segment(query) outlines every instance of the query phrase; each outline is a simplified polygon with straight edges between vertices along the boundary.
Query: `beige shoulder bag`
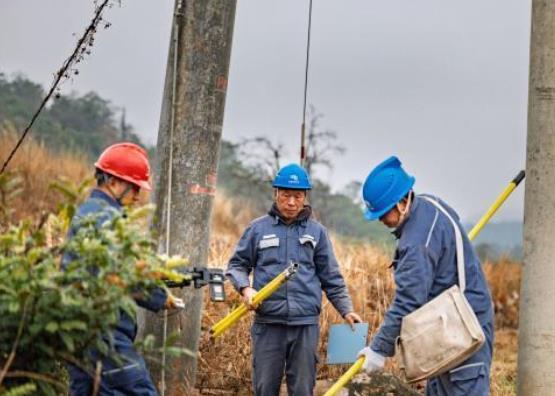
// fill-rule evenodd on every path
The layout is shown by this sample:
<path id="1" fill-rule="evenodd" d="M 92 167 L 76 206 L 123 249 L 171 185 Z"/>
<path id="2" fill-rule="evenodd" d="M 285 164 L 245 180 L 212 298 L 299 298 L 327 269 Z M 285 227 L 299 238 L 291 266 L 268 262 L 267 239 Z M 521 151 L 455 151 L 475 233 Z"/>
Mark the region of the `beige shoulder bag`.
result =
<path id="1" fill-rule="evenodd" d="M 407 315 L 403 318 L 400 336 L 397 341 L 397 357 L 409 383 L 415 382 L 442 374 L 463 362 L 478 350 L 485 341 L 485 336 L 474 312 L 464 295 L 465 285 L 465 268 L 463 241 L 459 227 L 446 210 L 437 202 L 427 197 L 422 197 L 437 207 L 451 222 L 454 228 L 456 240 L 456 255 L 459 284 L 451 287 L 418 309 Z"/>

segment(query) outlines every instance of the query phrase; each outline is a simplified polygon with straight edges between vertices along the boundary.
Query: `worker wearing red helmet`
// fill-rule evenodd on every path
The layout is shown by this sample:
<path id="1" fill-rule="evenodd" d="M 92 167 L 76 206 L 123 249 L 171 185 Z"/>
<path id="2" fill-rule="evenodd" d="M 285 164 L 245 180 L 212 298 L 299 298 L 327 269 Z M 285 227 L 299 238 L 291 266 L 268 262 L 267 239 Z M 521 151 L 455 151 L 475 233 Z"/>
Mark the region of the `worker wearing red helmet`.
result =
<path id="1" fill-rule="evenodd" d="M 146 151 L 138 145 L 131 143 L 117 143 L 107 148 L 100 156 L 95 164 L 96 170 L 96 176 L 98 187 L 117 201 L 121 205 L 134 203 L 139 199 L 139 190 L 151 191 L 150 174 L 150 166 L 148 160 Z"/>
<path id="2" fill-rule="evenodd" d="M 150 167 L 146 151 L 138 145 L 131 143 L 117 143 L 107 148 L 100 156 L 95 164 L 97 185 L 89 197 L 77 210 L 68 233 L 68 238 L 72 238 L 79 229 L 80 219 L 88 215 L 96 214 L 98 227 L 121 211 L 123 206 L 130 206 L 138 201 L 141 190 L 151 191 Z M 117 363 L 110 359 L 101 357 L 99 353 L 93 350 L 90 354 L 93 359 L 102 361 L 102 372 L 98 396 L 125 395 L 157 396 L 158 393 L 152 382 L 143 358 L 136 352 L 133 345 L 136 334 L 136 319 L 130 317 L 126 312 L 121 312 L 119 321 L 113 333 L 114 347 L 117 353 L 122 358 L 123 364 Z M 168 294 L 162 289 L 154 289 L 146 299 L 135 298 L 138 305 L 154 312 L 164 309 L 183 308 L 183 301 Z M 68 365 L 70 380 L 70 395 L 75 396 L 90 396 L 93 390 L 94 380 L 88 373 L 73 365 Z M 79 259 L 66 254 L 62 262 L 64 269 L 70 262 Z"/>

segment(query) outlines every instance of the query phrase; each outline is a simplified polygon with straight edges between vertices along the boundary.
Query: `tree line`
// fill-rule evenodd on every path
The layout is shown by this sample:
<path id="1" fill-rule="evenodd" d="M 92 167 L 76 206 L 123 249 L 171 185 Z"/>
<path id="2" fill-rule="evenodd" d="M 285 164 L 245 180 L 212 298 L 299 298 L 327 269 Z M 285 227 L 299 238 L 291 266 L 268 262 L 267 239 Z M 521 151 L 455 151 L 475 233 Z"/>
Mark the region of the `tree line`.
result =
<path id="1" fill-rule="evenodd" d="M 125 120 L 124 114 L 108 100 L 92 91 L 82 95 L 75 93 L 58 96 L 42 113 L 32 133 L 33 137 L 55 151 L 63 150 L 81 153 L 91 160 L 97 157 L 104 148 L 115 141 L 126 140 L 146 146 Z M 236 142 L 222 140 L 218 173 L 218 186 L 230 196 L 247 203 L 256 215 L 264 213 L 268 210 L 272 200 L 271 177 L 282 164 L 284 145 L 265 136 L 257 137 Z M 366 222 L 362 217 L 362 206 L 359 198 L 360 182 L 351 181 L 340 191 L 333 191 L 329 183 L 313 177 L 315 187 L 310 194 L 310 201 L 319 220 L 339 236 L 376 242 L 390 243 L 391 239 L 378 225 Z M 43 98 L 45 93 L 42 86 L 21 75 L 10 78 L 0 72 L 0 126 L 9 124 L 19 131 L 24 127 Z M 307 131 L 307 168 L 312 175 L 318 169 L 331 169 L 336 158 L 344 153 L 345 149 L 337 143 L 337 132 L 320 127 L 323 116 L 311 107 Z M 155 147 L 148 147 L 151 155 L 155 155 Z"/>

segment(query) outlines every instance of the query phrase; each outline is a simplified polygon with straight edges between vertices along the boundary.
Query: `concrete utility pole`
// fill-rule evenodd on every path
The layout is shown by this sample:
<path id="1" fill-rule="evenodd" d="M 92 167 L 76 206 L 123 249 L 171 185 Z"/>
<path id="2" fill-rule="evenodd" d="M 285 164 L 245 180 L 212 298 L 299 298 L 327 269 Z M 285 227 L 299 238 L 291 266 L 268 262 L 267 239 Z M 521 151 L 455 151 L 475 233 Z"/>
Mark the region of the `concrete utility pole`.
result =
<path id="1" fill-rule="evenodd" d="M 179 255 L 189 258 L 192 267 L 206 265 L 209 245 L 209 224 L 215 190 L 218 155 L 222 128 L 236 4 L 236 0 L 176 0 L 173 28 L 167 67 L 157 150 L 159 170 L 156 200 L 157 208 L 155 228 L 159 233 L 160 251 Z M 186 348 L 196 354 L 198 349 L 203 291 L 188 288 L 174 290 L 174 294 L 185 299 L 186 310 L 155 315 L 147 313 L 142 330 L 143 334 L 155 334 L 159 345 L 172 334 L 178 335 L 178 346 Z M 165 362 L 165 369 L 159 364 L 151 364 L 151 374 L 162 395 L 189 395 L 188 388 L 194 386 L 197 363 L 196 357 L 187 356 L 175 358 L 160 356 L 160 363 Z"/>
<path id="2" fill-rule="evenodd" d="M 527 148 L 524 239 L 524 264 L 521 291 L 518 366 L 518 394 L 524 396 L 552 396 L 555 391 L 555 241 L 555 47 L 555 0 L 532 0 L 532 27 L 531 42 Z"/>

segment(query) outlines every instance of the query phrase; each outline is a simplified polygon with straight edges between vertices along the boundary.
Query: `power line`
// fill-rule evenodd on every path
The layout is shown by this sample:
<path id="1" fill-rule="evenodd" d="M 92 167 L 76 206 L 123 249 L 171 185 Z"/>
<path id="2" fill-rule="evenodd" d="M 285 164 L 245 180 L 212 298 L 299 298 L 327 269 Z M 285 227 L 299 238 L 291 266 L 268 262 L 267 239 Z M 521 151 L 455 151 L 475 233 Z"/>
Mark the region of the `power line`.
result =
<path id="1" fill-rule="evenodd" d="M 309 3 L 308 26 L 307 38 L 306 57 L 305 71 L 304 92 L 303 111 L 303 115 L 301 131 L 301 142 L 300 163 L 302 167 L 306 159 L 305 132 L 306 109 L 307 105 L 307 92 L 308 88 L 309 66 L 310 45 L 311 33 L 312 11 L 312 0 L 310 0 Z"/>
<path id="2" fill-rule="evenodd" d="M 76 46 L 69 58 L 66 59 L 62 66 L 56 74 L 53 84 L 45 97 L 32 117 L 31 120 L 24 130 L 21 136 L 3 164 L 0 172 L 0 176 L 5 170 L 17 151 L 20 147 L 31 128 L 42 111 L 55 92 L 63 78 L 69 78 L 68 71 L 73 71 L 71 69 L 74 64 L 79 62 L 83 59 L 85 54 L 90 54 L 90 47 L 92 47 L 94 42 L 94 34 L 96 33 L 98 24 L 102 21 L 102 14 L 106 7 L 109 6 L 112 0 L 104 0 L 100 5 L 96 7 L 94 16 L 84 33 L 78 41 Z M 107 28 L 111 25 L 108 23 L 103 27 Z M 73 74 L 79 74 L 76 69 Z"/>

